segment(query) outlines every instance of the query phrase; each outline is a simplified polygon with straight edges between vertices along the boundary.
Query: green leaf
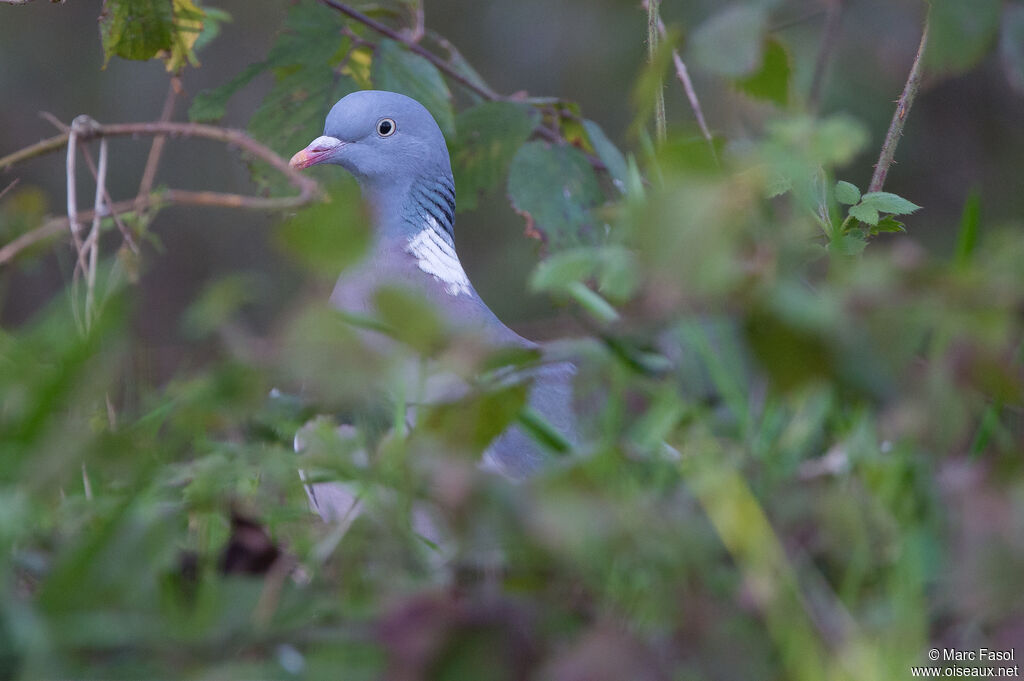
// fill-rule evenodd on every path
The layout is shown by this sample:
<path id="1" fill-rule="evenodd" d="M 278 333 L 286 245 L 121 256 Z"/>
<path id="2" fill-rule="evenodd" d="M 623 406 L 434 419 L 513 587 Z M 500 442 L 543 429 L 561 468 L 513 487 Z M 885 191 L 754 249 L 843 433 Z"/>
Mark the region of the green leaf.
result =
<path id="1" fill-rule="evenodd" d="M 859 189 L 854 185 L 845 181 L 837 181 L 834 193 L 836 201 L 842 204 L 849 205 L 856 205 L 861 199 L 861 194 Z"/>
<path id="2" fill-rule="evenodd" d="M 588 137 L 598 156 L 607 168 L 608 172 L 617 188 L 622 192 L 626 193 L 628 174 L 628 167 L 624 156 L 614 143 L 608 138 L 600 126 L 592 120 L 584 120 L 583 125 Z"/>
<path id="3" fill-rule="evenodd" d="M 871 227 L 869 233 L 873 236 L 882 233 L 895 233 L 906 232 L 905 225 L 891 216 L 885 216 L 879 220 L 878 224 Z"/>
<path id="4" fill-rule="evenodd" d="M 189 118 L 193 121 L 215 121 L 223 117 L 226 112 L 226 103 L 231 97 L 268 68 L 267 62 L 259 62 L 248 66 L 239 74 L 229 82 L 219 87 L 202 91 L 196 95 L 189 109 Z"/>
<path id="5" fill-rule="evenodd" d="M 959 266 L 965 266 L 970 260 L 976 247 L 980 222 L 981 199 L 976 190 L 971 192 L 964 204 L 956 244 L 954 262 Z"/>
<path id="6" fill-rule="evenodd" d="M 735 81 L 736 87 L 742 92 L 755 98 L 770 101 L 783 107 L 787 105 L 789 97 L 789 87 L 792 73 L 789 54 L 781 42 L 774 39 L 768 39 L 765 44 L 763 59 L 761 67 L 756 73 Z"/>
<path id="7" fill-rule="evenodd" d="M 306 207 L 282 225 L 277 236 L 283 248 L 309 267 L 332 279 L 344 268 L 357 262 L 365 252 L 370 237 L 368 216 L 365 215 L 358 188 L 353 179 L 333 186 L 328 192 L 329 200 Z"/>
<path id="8" fill-rule="evenodd" d="M 101 37 L 106 65 L 112 56 L 135 60 L 147 60 L 155 56 L 159 51 L 171 49 L 174 33 L 174 18 L 171 0 L 109 0 L 105 5 L 100 20 Z"/>
<path id="9" fill-rule="evenodd" d="M 870 225 L 877 225 L 879 218 L 879 213 L 877 209 L 871 206 L 861 203 L 850 208 L 849 215 L 861 221 Z"/>
<path id="10" fill-rule="evenodd" d="M 532 107 L 509 102 L 487 102 L 461 112 L 456 120 L 457 137 L 453 145 L 452 158 L 455 174 L 459 210 L 474 209 L 481 195 L 494 189 L 502 181 L 517 150 L 528 138 L 539 120 L 539 113 Z"/>
<path id="11" fill-rule="evenodd" d="M 619 246 L 606 246 L 598 248 L 586 247 L 566 249 L 553 254 L 538 264 L 530 279 L 530 290 L 539 291 L 567 293 L 572 285 L 597 277 L 599 292 L 619 301 L 627 300 L 636 291 L 638 264 L 633 253 Z"/>
<path id="12" fill-rule="evenodd" d="M 845 255 L 859 255 L 867 247 L 867 242 L 863 233 L 859 230 L 855 230 L 841 236 L 836 243 L 836 247 L 839 252 Z"/>
<path id="13" fill-rule="evenodd" d="M 447 139 L 454 139 L 455 123 L 450 93 L 439 71 L 432 64 L 422 57 L 409 51 L 403 46 L 391 40 L 383 40 L 377 45 L 372 64 L 372 78 L 374 86 L 379 89 L 402 93 L 419 101 L 433 116 Z"/>
<path id="14" fill-rule="evenodd" d="M 880 212 L 889 213 L 898 215 L 909 214 L 919 210 L 919 206 L 895 194 L 887 192 L 871 192 L 863 195 L 861 202 L 865 206 L 873 208 Z"/>
<path id="15" fill-rule="evenodd" d="M 435 405 L 426 408 L 423 422 L 431 431 L 438 432 L 449 442 L 472 452 L 480 452 L 512 422 L 522 410 L 526 403 L 528 384 L 517 384 L 496 390 L 472 395 L 454 402 Z"/>
<path id="16" fill-rule="evenodd" d="M 527 231 L 536 230 L 552 250 L 596 240 L 591 209 L 604 200 L 599 183 L 587 159 L 581 151 L 569 146 L 550 146 L 544 142 L 536 141 L 522 145 L 509 168 L 508 191 L 514 209 L 527 219 Z"/>
<path id="17" fill-rule="evenodd" d="M 1002 0 L 932 0 L 929 15 L 929 37 L 925 60 L 926 69 L 931 72 L 962 73 L 976 66 L 988 53 L 994 44 L 999 26 Z"/>
<path id="18" fill-rule="evenodd" d="M 1005 7 L 1001 24 L 1000 47 L 1000 55 L 1007 78 L 1012 88 L 1019 93 L 1024 93 L 1024 4 L 1017 3 L 1013 4 L 1007 3 Z"/>
<path id="19" fill-rule="evenodd" d="M 695 29 L 692 35 L 688 56 L 694 63 L 715 74 L 735 78 L 749 75 L 759 69 L 762 63 L 762 50 L 764 34 L 766 30 L 766 13 L 762 8 L 746 5 L 733 5 L 710 18 Z"/>
<path id="20" fill-rule="evenodd" d="M 445 325 L 434 307 L 421 292 L 412 289 L 393 286 L 382 286 L 375 292 L 374 301 L 380 319 L 391 331 L 391 335 L 425 355 L 429 355 L 440 349 L 446 338 Z"/>

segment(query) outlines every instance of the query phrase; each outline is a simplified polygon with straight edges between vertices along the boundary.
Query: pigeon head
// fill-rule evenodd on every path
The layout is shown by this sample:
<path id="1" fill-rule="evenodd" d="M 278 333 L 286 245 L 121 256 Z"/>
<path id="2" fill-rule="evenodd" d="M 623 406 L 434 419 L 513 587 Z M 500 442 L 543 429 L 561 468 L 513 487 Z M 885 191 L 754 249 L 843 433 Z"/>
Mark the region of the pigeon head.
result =
<path id="1" fill-rule="evenodd" d="M 299 169 L 326 163 L 341 166 L 354 175 L 360 182 L 378 186 L 391 182 L 398 182 L 429 172 L 451 173 L 449 157 L 443 134 L 429 112 L 414 99 L 394 92 L 368 90 L 354 92 L 337 101 L 327 116 L 323 134 L 291 158 L 290 165 Z"/>

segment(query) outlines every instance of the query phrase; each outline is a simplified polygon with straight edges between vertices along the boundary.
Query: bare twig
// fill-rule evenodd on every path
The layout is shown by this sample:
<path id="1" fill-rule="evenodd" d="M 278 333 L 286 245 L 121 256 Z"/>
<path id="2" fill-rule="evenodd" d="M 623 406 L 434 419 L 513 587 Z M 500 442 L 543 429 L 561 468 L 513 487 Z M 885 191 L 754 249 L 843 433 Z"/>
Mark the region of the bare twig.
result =
<path id="1" fill-rule="evenodd" d="M 366 26 L 379 34 L 404 45 L 411 51 L 427 60 L 447 76 L 485 100 L 492 101 L 508 101 L 512 98 L 500 96 L 484 84 L 474 82 L 459 72 L 449 63 L 410 38 L 373 19 L 353 8 L 336 0 L 318 0 L 324 5 L 333 9 Z M 539 124 L 534 132 L 539 136 L 553 143 L 564 143 L 565 139 L 558 133 Z M 606 170 L 602 161 L 592 154 L 586 153 L 589 162 L 596 170 Z"/>
<path id="2" fill-rule="evenodd" d="M 98 125 L 77 135 L 78 139 L 83 140 L 115 136 L 151 136 L 163 134 L 172 137 L 199 137 L 218 141 L 238 148 L 264 161 L 283 174 L 299 191 L 298 195 L 274 199 L 210 192 L 188 192 L 180 190 L 164 193 L 168 195 L 192 197 L 188 202 L 263 210 L 294 207 L 307 203 L 317 195 L 319 187 L 315 181 L 290 167 L 287 161 L 264 145 L 238 130 L 196 123 L 151 122 Z M 19 162 L 63 148 L 68 142 L 68 134 L 61 134 L 0 158 L 0 171 Z M 203 200 L 196 201 L 201 195 Z"/>
<path id="3" fill-rule="evenodd" d="M 140 201 L 151 192 L 166 139 L 166 135 L 157 135 L 153 140 L 140 183 L 137 196 Z M 169 88 L 159 120 L 163 122 L 169 121 L 172 117 L 177 98 L 182 88 L 180 76 L 174 75 L 171 78 Z M 138 207 L 137 212 L 142 211 Z"/>
<path id="4" fill-rule="evenodd" d="M 869 192 L 880 191 L 884 185 L 889 168 L 893 162 L 896 148 L 902 133 L 906 118 L 909 113 L 920 86 L 922 75 L 922 63 L 927 44 L 929 29 L 929 23 L 926 19 L 918 49 L 904 88 L 900 97 L 884 142 L 869 187 Z"/>
<path id="5" fill-rule="evenodd" d="M 123 221 L 118 213 L 112 212 L 111 216 L 122 235 L 123 240 L 134 253 L 138 253 L 139 249 L 131 231 Z M 59 130 L 63 132 L 68 132 L 70 128 L 51 113 L 43 111 L 39 115 L 53 125 Z M 81 150 L 91 174 L 96 181 L 98 178 L 97 168 L 87 147 L 83 146 Z M 114 203 L 106 187 L 107 186 L 103 186 L 103 195 L 104 199 L 109 206 Z"/>
<path id="6" fill-rule="evenodd" d="M 96 188 L 94 202 L 94 213 L 90 232 L 86 242 L 89 258 L 86 280 L 86 297 L 85 320 L 86 330 L 89 330 L 96 313 L 95 300 L 96 277 L 98 267 L 99 245 L 99 237 L 104 201 L 108 156 L 108 140 L 104 137 L 100 142 L 100 152 L 98 168 L 96 179 Z"/>
<path id="7" fill-rule="evenodd" d="M 842 12 L 842 0 L 827 0 L 828 4 L 825 21 L 815 65 L 808 100 L 808 108 L 813 112 L 817 111 L 820 101 L 823 82 L 828 63 L 835 49 Z"/>
<path id="8" fill-rule="evenodd" d="M 647 28 L 648 58 L 649 64 L 653 64 L 657 53 L 660 34 L 657 28 L 661 22 L 659 10 L 660 6 L 660 0 L 646 0 L 648 24 Z M 659 81 L 655 96 L 655 131 L 658 142 L 664 142 L 667 135 L 667 128 L 665 107 L 664 90 L 659 73 Z"/>
<path id="9" fill-rule="evenodd" d="M 105 210 L 100 209 L 101 217 L 111 216 L 130 211 L 170 205 L 189 205 L 214 206 L 265 211 L 294 208 L 310 202 L 319 195 L 319 186 L 315 181 L 289 167 L 287 161 L 268 148 L 241 131 L 194 123 L 149 122 L 106 125 L 96 125 L 73 134 L 69 132 L 47 139 L 0 158 L 0 170 L 31 158 L 56 151 L 68 145 L 71 137 L 76 141 L 116 136 L 159 135 L 207 138 L 234 146 L 267 163 L 286 176 L 299 191 L 296 195 L 278 198 L 268 198 L 228 193 L 171 189 L 158 192 L 151 192 L 143 198 L 112 203 L 104 190 Z M 98 210 L 79 212 L 69 203 L 69 216 L 51 219 L 0 248 L 0 265 L 8 262 L 26 248 L 41 241 L 58 236 L 63 230 L 71 230 L 72 224 L 95 219 Z M 80 237 L 76 245 L 76 251 L 82 253 Z M 72 231 L 73 236 L 78 237 L 78 231 Z M 75 186 L 72 178 L 69 187 Z M 85 263 L 80 261 L 83 271 Z"/>
<path id="10" fill-rule="evenodd" d="M 8 184 L 4 189 L 0 190 L 0 200 L 10 191 L 17 186 L 20 181 L 20 178 L 16 178 Z"/>
<path id="11" fill-rule="evenodd" d="M 323 4 L 337 11 L 366 26 L 372 30 L 390 39 L 403 44 L 411 51 L 421 56 L 458 83 L 487 100 L 496 100 L 501 99 L 497 94 L 485 86 L 475 83 L 453 69 L 451 65 L 409 38 L 347 5 L 336 0 L 318 0 Z"/>

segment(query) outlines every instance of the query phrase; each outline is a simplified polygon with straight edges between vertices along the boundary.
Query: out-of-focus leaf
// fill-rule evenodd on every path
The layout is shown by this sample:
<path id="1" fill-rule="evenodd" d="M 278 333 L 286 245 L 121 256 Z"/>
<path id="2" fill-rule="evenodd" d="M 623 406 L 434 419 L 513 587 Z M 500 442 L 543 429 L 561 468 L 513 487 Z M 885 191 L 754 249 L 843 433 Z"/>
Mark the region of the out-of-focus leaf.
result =
<path id="1" fill-rule="evenodd" d="M 456 185 L 458 210 L 475 209 L 479 196 L 490 191 L 502 181 L 516 152 L 537 125 L 539 114 L 533 107 L 507 102 L 487 102 L 461 112 L 456 120 L 457 137 L 453 145 L 452 156 Z"/>
<path id="2" fill-rule="evenodd" d="M 1001 24 L 1000 45 L 1000 53 L 1004 69 L 1011 87 L 1019 93 L 1024 93 L 1024 4 L 1016 3 L 1006 3 Z"/>
<path id="3" fill-rule="evenodd" d="M 755 73 L 735 81 L 736 87 L 746 94 L 759 99 L 767 100 L 784 107 L 788 103 L 791 74 L 790 56 L 782 43 L 774 39 L 770 39 L 765 43 L 763 60 L 760 69 Z"/>
<path id="4" fill-rule="evenodd" d="M 224 10 L 212 7 L 201 7 L 204 15 L 202 29 L 198 37 L 193 46 L 193 50 L 198 52 L 212 42 L 216 37 L 220 35 L 222 23 L 231 23 L 232 19 L 230 14 Z"/>
<path id="5" fill-rule="evenodd" d="M 960 0 L 932 0 L 929 15 L 929 36 L 925 62 L 926 69 L 935 72 L 961 73 L 975 67 L 994 45 L 999 25 L 1002 0 L 973 0 L 967 3 Z"/>
<path id="6" fill-rule="evenodd" d="M 913 213 L 921 207 L 895 194 L 887 192 L 870 192 L 862 196 L 861 202 L 864 206 L 872 208 L 880 212 L 900 215 Z"/>
<path id="7" fill-rule="evenodd" d="M 628 176 L 628 168 L 626 160 L 622 153 L 618 148 L 607 136 L 597 123 L 589 119 L 582 122 L 588 137 L 598 156 L 606 167 L 616 187 L 622 192 L 626 192 Z"/>
<path id="8" fill-rule="evenodd" d="M 173 4 L 174 24 L 174 34 L 170 51 L 164 58 L 167 70 L 172 73 L 181 70 L 187 63 L 196 66 L 199 62 L 195 55 L 195 46 L 203 30 L 205 19 L 205 12 L 194 4 L 191 0 L 172 0 Z"/>
<path id="9" fill-rule="evenodd" d="M 428 407 L 423 421 L 431 431 L 439 434 L 453 444 L 471 452 L 480 452 L 514 420 L 526 403 L 528 385 L 513 385 L 502 389 L 476 394 L 454 402 Z"/>
<path id="10" fill-rule="evenodd" d="M 854 185 L 848 182 L 840 181 L 836 183 L 834 195 L 837 202 L 848 205 L 855 205 L 860 201 L 861 193 L 859 189 Z"/>
<path id="11" fill-rule="evenodd" d="M 259 289 L 258 280 L 251 276 L 236 275 L 223 278 L 207 287 L 197 301 L 190 306 L 183 317 L 182 323 L 185 334 L 193 338 L 200 338 L 219 329 L 244 305 L 252 302 L 257 299 Z"/>
<path id="12" fill-rule="evenodd" d="M 764 9 L 751 5 L 735 4 L 716 14 L 695 29 L 690 40 L 689 58 L 694 63 L 715 74 L 736 78 L 754 73 L 762 64 L 763 39 L 766 28 L 766 15 Z"/>
<path id="13" fill-rule="evenodd" d="M 114 56 L 135 60 L 147 60 L 156 55 L 159 51 L 171 49 L 175 31 L 173 10 L 171 0 L 108 0 L 100 19 L 100 28 L 105 60 L 104 65 Z"/>
<path id="14" fill-rule="evenodd" d="M 336 277 L 341 270 L 357 262 L 362 256 L 369 243 L 369 221 L 363 210 L 363 204 L 354 180 L 337 184 L 328 192 L 329 200 L 306 207 L 283 225 L 279 232 L 279 240 L 283 247 L 309 267 L 330 278 Z"/>
<path id="15" fill-rule="evenodd" d="M 527 219 L 527 232 L 536 231 L 552 250 L 599 240 L 594 228 L 591 209 L 602 201 L 603 197 L 598 181 L 586 157 L 577 149 L 565 146 L 550 146 L 543 141 L 525 143 L 518 151 L 509 169 L 508 192 L 514 208 Z"/>
<path id="16" fill-rule="evenodd" d="M 380 319 L 390 330 L 392 335 L 424 355 L 429 355 L 440 349 L 446 337 L 445 325 L 435 309 L 423 295 L 411 289 L 387 286 L 377 289 L 374 298 L 374 303 Z"/>
<path id="17" fill-rule="evenodd" d="M 571 285 L 597 277 L 600 292 L 614 299 L 625 300 L 633 294 L 637 285 L 637 264 L 634 255 L 625 249 L 613 246 L 596 248 L 586 247 L 567 249 L 551 255 L 539 264 L 530 279 L 530 288 L 536 291 L 566 292 Z"/>
<path id="18" fill-rule="evenodd" d="M 965 202 L 962 212 L 957 238 L 954 261 L 957 265 L 962 267 L 968 264 L 972 257 L 977 244 L 980 223 L 981 201 L 978 191 L 972 191 Z"/>
<path id="19" fill-rule="evenodd" d="M 858 255 L 864 251 L 868 243 L 860 230 L 855 230 L 843 235 L 835 242 L 835 247 L 837 251 L 845 255 Z"/>
<path id="20" fill-rule="evenodd" d="M 443 78 L 435 66 L 422 57 L 391 40 L 381 40 L 375 51 L 372 66 L 372 77 L 375 88 L 402 93 L 419 101 L 433 116 L 447 139 L 453 139 L 455 132 L 455 120 L 451 102 L 451 95 Z"/>
<path id="21" fill-rule="evenodd" d="M 260 62 L 248 66 L 240 73 L 227 83 L 219 87 L 202 91 L 196 95 L 189 109 L 189 118 L 193 121 L 214 121 L 223 117 L 226 112 L 226 103 L 232 96 L 268 68 L 268 63 Z"/>

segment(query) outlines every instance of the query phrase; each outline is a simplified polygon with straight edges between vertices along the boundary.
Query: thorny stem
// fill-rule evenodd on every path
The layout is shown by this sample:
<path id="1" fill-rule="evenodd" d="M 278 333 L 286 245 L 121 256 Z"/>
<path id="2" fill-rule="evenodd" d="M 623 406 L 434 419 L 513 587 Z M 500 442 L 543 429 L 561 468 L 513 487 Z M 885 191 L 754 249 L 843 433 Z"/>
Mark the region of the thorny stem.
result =
<path id="1" fill-rule="evenodd" d="M 896 148 L 902 133 L 905 122 L 921 84 L 923 56 L 926 50 L 929 30 L 929 23 L 926 19 L 918 49 L 904 88 L 900 97 L 878 159 L 869 187 L 868 192 L 881 191 L 886 179 L 889 168 L 893 162 Z"/>

